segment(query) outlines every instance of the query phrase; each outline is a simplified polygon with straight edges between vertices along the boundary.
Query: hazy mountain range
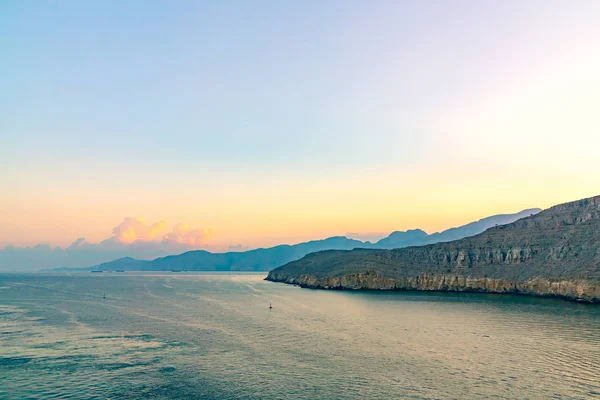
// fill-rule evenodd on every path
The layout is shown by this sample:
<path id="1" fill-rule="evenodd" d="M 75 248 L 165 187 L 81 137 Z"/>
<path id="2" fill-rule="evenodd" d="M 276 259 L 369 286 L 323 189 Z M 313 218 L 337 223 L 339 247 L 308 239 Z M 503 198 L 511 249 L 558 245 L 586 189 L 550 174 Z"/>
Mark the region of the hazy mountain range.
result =
<path id="1" fill-rule="evenodd" d="M 343 289 L 478 291 L 500 293 L 515 293 L 562 297 L 570 300 L 600 302 L 600 196 L 558 205 L 511 223 L 492 227 L 477 235 L 453 241 L 391 250 L 358 249 L 351 251 L 331 251 L 315 253 L 269 272 L 267 280 L 283 282 L 312 288 Z"/>
<path id="2" fill-rule="evenodd" d="M 189 251 L 182 254 L 162 257 L 149 261 L 136 260 L 130 257 L 119 258 L 113 261 L 90 267 L 85 269 L 108 271 L 125 270 L 160 271 L 180 270 L 197 271 L 267 271 L 303 257 L 310 253 L 326 250 L 350 250 L 356 248 L 391 249 L 453 240 L 476 234 L 496 225 L 506 224 L 527 216 L 538 213 L 541 209 L 534 208 L 525 210 L 514 214 L 505 214 L 489 217 L 466 225 L 430 235 L 420 229 L 394 232 L 375 243 L 365 242 L 341 236 L 306 242 L 294 245 L 280 245 L 269 248 L 263 248 L 241 252 L 212 253 L 202 250 Z"/>

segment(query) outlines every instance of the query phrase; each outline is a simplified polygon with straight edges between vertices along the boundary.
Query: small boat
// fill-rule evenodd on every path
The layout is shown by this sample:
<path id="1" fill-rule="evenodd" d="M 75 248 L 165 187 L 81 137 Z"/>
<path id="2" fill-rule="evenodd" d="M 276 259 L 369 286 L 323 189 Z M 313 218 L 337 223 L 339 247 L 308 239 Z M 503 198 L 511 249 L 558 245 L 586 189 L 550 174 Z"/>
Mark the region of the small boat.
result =
<path id="1" fill-rule="evenodd" d="M 102 270 L 91 270 L 92 273 L 101 273 L 104 271 Z"/>
<path id="2" fill-rule="evenodd" d="M 269 309 L 271 310 L 273 308 L 271 302 L 269 305 Z"/>

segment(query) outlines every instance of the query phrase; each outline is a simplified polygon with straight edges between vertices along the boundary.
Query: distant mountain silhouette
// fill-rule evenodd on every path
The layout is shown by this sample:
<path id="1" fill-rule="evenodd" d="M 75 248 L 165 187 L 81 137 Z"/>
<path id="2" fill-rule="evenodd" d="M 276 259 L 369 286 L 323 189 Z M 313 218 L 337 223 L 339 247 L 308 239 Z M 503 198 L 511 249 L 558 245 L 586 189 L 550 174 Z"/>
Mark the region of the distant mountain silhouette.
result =
<path id="1" fill-rule="evenodd" d="M 542 210 L 538 208 L 532 208 L 513 214 L 502 214 L 488 217 L 466 225 L 446 230 L 440 233 L 434 233 L 430 235 L 419 229 L 409 230 L 405 232 L 399 231 L 394 232 L 387 237 L 382 239 L 375 244 L 372 248 L 385 249 L 389 249 L 451 241 L 475 235 L 497 225 L 504 225 L 538 213 Z"/>
<path id="2" fill-rule="evenodd" d="M 330 249 L 351 249 L 364 246 L 363 242 L 342 237 L 332 237 L 327 239 L 306 242 L 295 245 L 281 245 L 270 248 L 264 248 L 241 252 L 213 253 L 201 250 L 187 252 L 182 254 L 158 258 L 143 265 L 141 270 L 149 270 L 156 271 L 177 269 L 185 270 L 228 271 L 267 271 L 277 267 L 289 260 L 296 260 L 312 252 Z"/>
<path id="3" fill-rule="evenodd" d="M 418 229 L 403 231 L 397 231 L 393 232 L 387 237 L 382 239 L 377 242 L 371 247 L 384 249 L 387 248 L 395 248 L 406 247 L 412 245 L 416 243 L 422 243 L 427 242 L 431 235 L 428 234 L 422 230 Z M 432 235 L 436 235 L 436 233 Z"/>
<path id="4" fill-rule="evenodd" d="M 116 260 L 100 264 L 90 268 L 96 270 L 135 270 L 141 268 L 141 266 L 149 261 L 143 260 L 138 260 L 131 257 L 123 257 Z"/>
<path id="5" fill-rule="evenodd" d="M 213 253 L 203 250 L 189 251 L 182 254 L 162 257 L 149 261 L 142 261 L 127 257 L 88 268 L 94 270 L 119 270 L 164 271 L 176 270 L 199 271 L 268 271 L 292 261 L 298 260 L 310 253 L 326 250 L 350 250 L 356 248 L 392 249 L 454 240 L 478 234 L 493 226 L 510 223 L 527 216 L 538 213 L 542 209 L 529 209 L 513 214 L 506 214 L 489 217 L 466 225 L 430 235 L 420 229 L 410 230 L 405 232 L 396 231 L 374 244 L 339 236 L 292 245 L 280 245 L 269 248 L 263 248 L 241 252 Z"/>

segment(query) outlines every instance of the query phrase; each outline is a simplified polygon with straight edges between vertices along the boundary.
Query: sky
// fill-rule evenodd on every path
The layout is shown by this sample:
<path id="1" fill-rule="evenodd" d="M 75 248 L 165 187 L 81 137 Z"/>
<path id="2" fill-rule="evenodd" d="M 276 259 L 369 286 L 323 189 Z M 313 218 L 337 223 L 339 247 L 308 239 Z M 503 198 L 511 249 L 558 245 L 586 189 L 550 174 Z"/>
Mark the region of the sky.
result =
<path id="1" fill-rule="evenodd" d="M 396 230 L 420 228 L 430 233 L 499 213 L 510 213 L 533 207 L 542 207 L 600 194 L 600 2 L 595 0 L 555 1 L 364 1 L 340 0 L 289 2 L 263 1 L 8 1 L 0 4 L 0 246 L 31 247 L 41 243 L 64 248 L 73 244 L 117 241 L 123 245 L 163 242 L 218 251 L 292 243 L 336 235 L 375 238 Z"/>

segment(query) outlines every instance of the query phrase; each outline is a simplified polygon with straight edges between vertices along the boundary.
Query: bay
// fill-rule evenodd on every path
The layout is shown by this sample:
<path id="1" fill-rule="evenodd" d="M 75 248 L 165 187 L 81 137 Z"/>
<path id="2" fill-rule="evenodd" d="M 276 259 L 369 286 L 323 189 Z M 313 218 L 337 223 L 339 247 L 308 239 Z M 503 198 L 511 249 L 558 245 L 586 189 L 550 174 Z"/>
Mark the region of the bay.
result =
<path id="1" fill-rule="evenodd" d="M 264 281 L 265 274 L 163 273 L 0 274 L 0 399 L 30 398 L 117 399 L 155 398 L 160 399 L 480 399 L 548 399 L 553 398 L 586 399 L 600 397 L 600 307 L 552 299 L 490 294 L 316 291 Z"/>

